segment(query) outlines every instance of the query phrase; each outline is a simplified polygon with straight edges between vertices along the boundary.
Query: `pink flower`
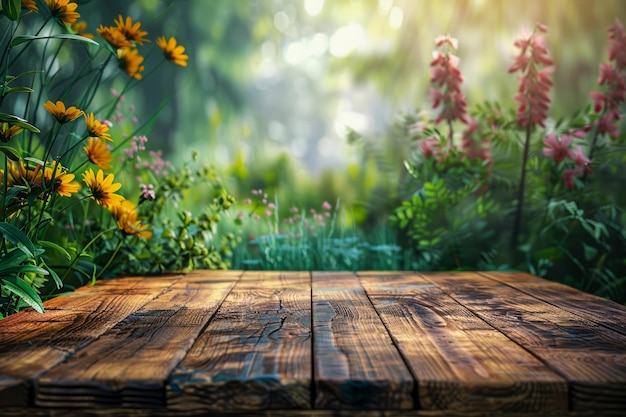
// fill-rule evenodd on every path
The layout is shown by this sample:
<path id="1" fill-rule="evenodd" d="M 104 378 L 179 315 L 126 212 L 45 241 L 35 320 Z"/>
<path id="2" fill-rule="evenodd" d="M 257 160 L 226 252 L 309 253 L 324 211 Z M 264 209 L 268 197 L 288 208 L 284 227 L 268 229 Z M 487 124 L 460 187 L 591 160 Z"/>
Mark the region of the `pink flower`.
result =
<path id="1" fill-rule="evenodd" d="M 439 47 L 443 45 L 443 44 L 447 44 L 454 49 L 458 49 L 458 41 L 456 38 L 452 38 L 449 34 L 447 35 L 440 35 L 436 37 L 435 42 L 436 46 Z"/>
<path id="2" fill-rule="evenodd" d="M 269 203 L 268 206 L 269 209 L 275 209 L 275 205 L 273 203 Z"/>
<path id="3" fill-rule="evenodd" d="M 563 177 L 566 185 L 571 191 L 574 187 L 574 178 L 581 176 L 586 172 L 591 172 L 591 170 L 584 166 L 579 166 L 574 169 L 565 169 Z"/>
<path id="4" fill-rule="evenodd" d="M 615 123 L 619 118 L 619 107 L 626 99 L 626 35 L 623 27 L 619 19 L 615 19 L 615 25 L 608 28 L 609 36 L 609 44 L 608 49 L 609 61 L 613 61 L 613 65 L 609 62 L 604 62 L 599 65 L 598 85 L 604 86 L 604 91 L 592 91 L 589 95 L 594 102 L 594 112 L 603 114 L 597 122 L 598 129 L 598 133 L 602 134 L 607 133 L 611 136 L 616 137 L 620 135 Z"/>
<path id="5" fill-rule="evenodd" d="M 298 213 L 299 209 L 297 207 L 293 207 L 289 210 L 294 213 Z"/>
<path id="6" fill-rule="evenodd" d="M 265 213 L 265 215 L 269 217 L 270 216 L 272 215 L 272 211 L 268 210 L 266 210 Z"/>
<path id="7" fill-rule="evenodd" d="M 614 26 L 608 28 L 609 36 L 609 45 L 608 50 L 609 60 L 615 61 L 617 68 L 622 71 L 626 70 L 626 35 L 622 24 L 618 18 L 616 18 Z"/>
<path id="8" fill-rule="evenodd" d="M 478 127 L 476 122 L 473 118 L 469 119 L 467 129 L 463 132 L 462 141 L 462 146 L 464 150 L 465 148 L 466 156 L 471 159 L 479 158 L 483 160 L 490 160 L 489 151 L 483 147 L 481 143 L 474 139 L 474 135 Z"/>
<path id="9" fill-rule="evenodd" d="M 251 199 L 247 198 L 249 199 L 244 200 L 244 204 L 249 205 L 251 204 Z"/>
<path id="10" fill-rule="evenodd" d="M 157 198 L 156 197 L 153 184 L 140 184 L 141 196 L 141 200 L 154 200 Z"/>
<path id="11" fill-rule="evenodd" d="M 466 118 L 466 104 L 464 95 L 461 90 L 461 86 L 463 79 L 462 75 L 458 67 L 459 61 L 458 57 L 447 52 L 434 51 L 432 60 L 430 64 L 431 70 L 430 82 L 432 87 L 429 92 L 433 109 L 442 107 L 436 121 L 437 124 L 443 120 L 450 122 L 457 120 L 467 123 Z M 458 45 L 457 40 L 448 36 L 439 36 L 436 40 L 437 47 L 447 44 L 455 49 Z"/>
<path id="12" fill-rule="evenodd" d="M 569 149 L 567 153 L 567 156 L 578 166 L 580 166 L 585 165 L 589 163 L 589 159 L 583 154 L 582 148 L 579 144 L 573 149 Z"/>
<path id="13" fill-rule="evenodd" d="M 331 210 L 332 208 L 332 206 L 326 201 L 325 200 L 322 204 L 322 208 L 325 210 Z"/>
<path id="14" fill-rule="evenodd" d="M 520 86 L 514 98 L 519 104 L 517 113 L 518 123 L 524 127 L 536 124 L 545 128 L 545 122 L 551 101 L 549 95 L 552 86 L 551 75 L 554 70 L 553 63 L 549 55 L 542 36 L 534 32 L 523 38 L 517 39 L 514 45 L 520 48 L 520 52 L 509 69 L 510 74 L 521 70 L 520 81 Z M 543 32 L 547 31 L 547 26 L 539 24 L 537 28 Z"/>
<path id="15" fill-rule="evenodd" d="M 431 138 L 422 139 L 417 142 L 418 145 L 423 154 L 428 158 L 429 158 L 439 153 L 440 150 L 438 146 L 438 140 L 433 137 L 429 137 Z"/>
<path id="16" fill-rule="evenodd" d="M 557 164 L 558 163 L 562 162 L 566 157 L 570 156 L 570 152 L 569 147 L 573 141 L 573 137 L 563 134 L 562 133 L 560 141 L 556 134 L 549 134 L 542 140 L 548 147 L 543 149 L 543 154 L 546 156 L 552 156 Z"/>

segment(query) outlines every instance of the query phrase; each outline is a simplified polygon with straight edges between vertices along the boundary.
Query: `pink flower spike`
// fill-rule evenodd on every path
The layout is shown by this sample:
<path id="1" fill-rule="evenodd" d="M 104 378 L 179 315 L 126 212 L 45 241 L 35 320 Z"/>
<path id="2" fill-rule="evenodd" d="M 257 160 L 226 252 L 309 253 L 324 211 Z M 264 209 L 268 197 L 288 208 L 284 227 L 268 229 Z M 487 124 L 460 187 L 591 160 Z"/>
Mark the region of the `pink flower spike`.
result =
<path id="1" fill-rule="evenodd" d="M 545 24 L 539 23 L 537 23 L 536 28 L 542 32 L 546 33 L 548 32 L 548 28 Z"/>
<path id="2" fill-rule="evenodd" d="M 251 193 L 254 195 L 258 195 L 259 194 L 257 190 L 253 189 L 252 191 L 251 189 Z"/>
<path id="3" fill-rule="evenodd" d="M 332 208 L 332 206 L 326 201 L 324 201 L 322 205 L 322 208 L 325 210 L 331 210 Z"/>
<path id="4" fill-rule="evenodd" d="M 269 209 L 275 209 L 275 205 L 273 203 L 269 203 L 268 206 Z"/>
<path id="5" fill-rule="evenodd" d="M 270 215 L 271 217 L 272 213 L 270 210 L 266 210 L 265 213 L 265 215 L 269 217 Z"/>
<path id="6" fill-rule="evenodd" d="M 247 205 L 250 205 L 251 203 L 251 199 L 247 199 L 243 202 Z"/>
<path id="7" fill-rule="evenodd" d="M 297 207 L 293 207 L 289 210 L 294 213 L 298 213 L 299 209 Z"/>

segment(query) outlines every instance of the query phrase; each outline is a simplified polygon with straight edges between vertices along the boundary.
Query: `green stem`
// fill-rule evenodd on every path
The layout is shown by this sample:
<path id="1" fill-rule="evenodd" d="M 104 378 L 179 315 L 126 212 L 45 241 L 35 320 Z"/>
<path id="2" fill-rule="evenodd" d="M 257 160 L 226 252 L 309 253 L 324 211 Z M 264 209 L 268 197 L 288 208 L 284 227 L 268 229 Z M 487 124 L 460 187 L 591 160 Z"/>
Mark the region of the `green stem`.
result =
<path id="1" fill-rule="evenodd" d="M 96 279 L 100 278 L 102 275 L 108 268 L 111 264 L 114 259 L 122 246 L 124 241 L 123 239 L 120 239 L 113 253 L 106 264 L 101 269 L 96 276 Z"/>
<path id="2" fill-rule="evenodd" d="M 526 167 L 528 159 L 530 140 L 532 129 L 532 124 L 529 117 L 527 118 L 526 135 L 524 146 L 523 157 L 522 162 L 520 183 L 517 195 L 517 205 L 515 214 L 513 230 L 511 240 L 511 249 L 513 250 L 517 244 L 521 226 L 523 203 L 524 205 L 524 197 L 526 174 Z"/>

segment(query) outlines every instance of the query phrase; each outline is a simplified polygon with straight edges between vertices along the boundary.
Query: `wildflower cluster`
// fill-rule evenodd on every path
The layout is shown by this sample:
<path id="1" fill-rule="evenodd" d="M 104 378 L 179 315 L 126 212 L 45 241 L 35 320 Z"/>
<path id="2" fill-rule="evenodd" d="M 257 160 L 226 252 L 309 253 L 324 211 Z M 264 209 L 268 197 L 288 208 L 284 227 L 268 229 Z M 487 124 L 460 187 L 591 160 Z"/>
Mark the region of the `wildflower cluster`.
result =
<path id="1" fill-rule="evenodd" d="M 407 138 L 415 141 L 416 157 L 403 163 L 411 176 L 401 202 L 390 217 L 391 224 L 398 227 L 414 243 L 413 250 L 421 269 L 438 268 L 492 267 L 491 261 L 502 255 L 502 263 L 537 274 L 560 262 L 567 269 L 587 274 L 589 289 L 602 279 L 616 289 L 624 277 L 616 272 L 623 269 L 624 227 L 624 199 L 608 188 L 623 182 L 623 135 L 617 122 L 623 115 L 626 92 L 626 33 L 618 19 L 608 30 L 608 62 L 600 64 L 598 82 L 601 89 L 590 94 L 592 106 L 585 106 L 571 117 L 564 117 L 557 121 L 550 120 L 552 77 L 555 67 L 544 37 L 548 28 L 541 24 L 513 42 L 518 50 L 508 68 L 509 73 L 518 75 L 519 87 L 513 97 L 515 108 L 507 108 L 498 102 L 478 104 L 468 112 L 461 85 L 463 79 L 458 60 L 448 52 L 458 47 L 458 42 L 449 36 L 439 36 L 435 43 L 447 51 L 435 51 L 431 64 L 430 95 L 435 109 L 442 109 L 431 121 L 422 112 L 404 118 Z M 592 159 L 597 137 L 603 136 L 614 139 L 602 142 L 606 150 Z M 452 131 L 453 123 L 464 128 L 457 144 Z M 448 123 L 450 135 L 443 135 L 437 125 L 443 121 Z M 592 185 L 603 192 L 584 192 Z M 499 248 L 507 239 L 510 245 L 504 251 Z M 522 222 L 522 212 L 529 219 Z"/>
<path id="2" fill-rule="evenodd" d="M 47 285 L 48 278 L 52 278 L 56 288 L 46 288 L 51 293 L 64 287 L 66 280 L 73 276 L 98 278 L 107 269 L 124 243 L 154 236 L 145 220 L 146 216 L 133 201 L 156 200 L 156 191 L 150 184 L 140 187 L 132 181 L 121 181 L 122 176 L 115 152 L 130 140 L 131 148 L 124 156 L 131 159 L 136 152 L 145 150 L 145 137 L 134 131 L 130 139 L 116 130 L 109 118 L 115 114 L 114 123 L 121 124 L 123 116 L 119 108 L 125 92 L 138 85 L 135 81 L 144 78 L 144 59 L 137 49 L 149 41 L 141 23 L 119 14 L 113 26 L 100 26 L 96 31 L 100 38 L 88 33 L 82 5 L 72 0 L 4 0 L 0 12 L 0 58 L 0 263 L 11 272 L 0 276 L 0 318 L 27 305 L 41 311 L 42 303 L 38 292 Z M 185 67 L 188 57 L 172 37 L 167 43 L 156 42 L 166 60 Z M 117 246 L 99 248 L 93 243 L 99 239 L 119 242 Z M 126 87 L 119 93 L 111 87 L 119 78 Z M 112 60 L 118 62 L 121 72 L 112 73 L 108 64 Z M 97 92 L 102 88 L 113 92 L 113 99 Z M 94 263 L 79 270 L 78 265 L 85 265 L 88 256 Z M 87 209 L 90 202 L 105 210 Z M 136 193 L 138 198 L 126 198 L 123 190 L 129 195 Z M 57 253 L 64 254 L 64 259 L 57 259 Z"/>
<path id="3" fill-rule="evenodd" d="M 308 211 L 294 206 L 289 209 L 287 216 L 280 219 L 277 202 L 272 202 L 268 200 L 268 194 L 264 193 L 262 189 L 252 189 L 251 194 L 255 197 L 245 199 L 244 204 L 251 207 L 247 215 L 242 211 L 237 212 L 237 219 L 240 226 L 244 218 L 248 217 L 256 222 L 264 218 L 268 219 L 271 234 L 289 239 L 301 239 L 306 233 L 315 238 L 321 232 L 327 228 L 327 222 L 331 219 L 333 206 L 325 200 L 321 205 L 321 210 L 314 208 L 309 208 Z M 257 230 L 253 234 L 255 240 Z"/>

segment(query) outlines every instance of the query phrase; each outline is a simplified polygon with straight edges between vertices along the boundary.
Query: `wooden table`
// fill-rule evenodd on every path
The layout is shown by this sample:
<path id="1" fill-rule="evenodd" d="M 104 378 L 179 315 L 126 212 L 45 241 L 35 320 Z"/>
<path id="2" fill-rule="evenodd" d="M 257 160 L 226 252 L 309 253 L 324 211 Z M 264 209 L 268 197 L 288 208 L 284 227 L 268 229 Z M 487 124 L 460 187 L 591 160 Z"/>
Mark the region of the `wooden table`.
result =
<path id="1" fill-rule="evenodd" d="M 0 415 L 5 416 L 167 416 L 237 415 L 328 416 L 352 415 L 375 416 L 626 416 L 626 307 L 523 273 L 440 273 L 372 272 L 356 273 L 198 271 L 185 275 L 107 280 L 46 302 L 44 315 L 29 310 L 0 321 Z"/>

